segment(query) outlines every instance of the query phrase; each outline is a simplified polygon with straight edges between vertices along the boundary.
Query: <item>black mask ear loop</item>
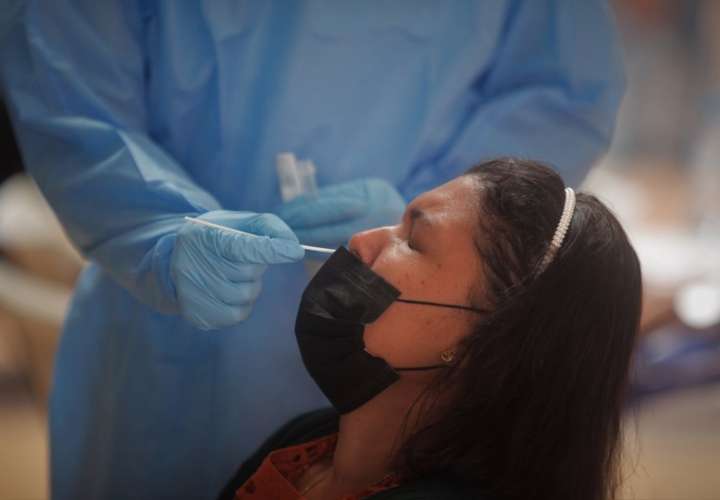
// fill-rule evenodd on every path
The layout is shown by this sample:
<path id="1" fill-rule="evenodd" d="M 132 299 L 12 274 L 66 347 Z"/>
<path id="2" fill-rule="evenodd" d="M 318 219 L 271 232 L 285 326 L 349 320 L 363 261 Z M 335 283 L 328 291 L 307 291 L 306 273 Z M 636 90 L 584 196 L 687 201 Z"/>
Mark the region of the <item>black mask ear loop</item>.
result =
<path id="1" fill-rule="evenodd" d="M 424 305 L 457 309 L 469 311 L 479 313 L 488 313 L 489 311 L 484 309 L 476 308 L 469 306 L 453 304 L 449 304 L 426 301 L 403 299 L 397 298 L 396 301 L 411 304 Z"/>
<path id="2" fill-rule="evenodd" d="M 437 302 L 414 300 L 396 298 L 395 301 L 411 304 L 432 306 L 450 308 L 470 311 L 481 314 L 489 312 L 488 310 L 461 305 L 453 304 L 435 303 Z M 448 367 L 448 364 L 436 364 L 438 365 L 433 365 L 417 367 L 405 367 L 403 368 L 393 367 L 394 370 L 399 371 L 425 371 L 439 369 Z"/>

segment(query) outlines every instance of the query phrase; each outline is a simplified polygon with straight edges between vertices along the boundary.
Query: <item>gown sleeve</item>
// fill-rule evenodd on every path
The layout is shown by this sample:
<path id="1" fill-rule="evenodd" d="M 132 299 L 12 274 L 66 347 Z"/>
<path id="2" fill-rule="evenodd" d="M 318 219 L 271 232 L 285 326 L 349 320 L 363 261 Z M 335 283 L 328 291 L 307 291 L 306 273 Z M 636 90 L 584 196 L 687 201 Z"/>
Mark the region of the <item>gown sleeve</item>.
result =
<path id="1" fill-rule="evenodd" d="M 437 157 L 415 167 L 402 187 L 403 194 L 408 199 L 457 175 L 482 160 L 500 156 L 517 156 L 547 162 L 556 167 L 568 185 L 578 185 L 592 165 L 608 149 L 612 136 L 617 112 L 624 90 L 624 75 L 612 11 L 605 0 L 515 0 L 509 2 L 502 31 L 491 64 L 477 75 L 471 89 L 472 101 L 461 124 Z"/>
<path id="2" fill-rule="evenodd" d="M 186 215 L 193 215 L 220 208 L 218 200 L 198 186 L 178 162 L 154 141 L 148 130 L 145 87 L 148 71 L 143 49 L 143 29 L 147 15 L 134 0 L 11 0 L 0 15 L 0 79 L 27 170 L 36 181 L 72 241 L 86 257 L 96 262 L 139 300 L 162 312 L 177 312 L 175 291 L 169 276 L 169 263 L 176 231 Z"/>

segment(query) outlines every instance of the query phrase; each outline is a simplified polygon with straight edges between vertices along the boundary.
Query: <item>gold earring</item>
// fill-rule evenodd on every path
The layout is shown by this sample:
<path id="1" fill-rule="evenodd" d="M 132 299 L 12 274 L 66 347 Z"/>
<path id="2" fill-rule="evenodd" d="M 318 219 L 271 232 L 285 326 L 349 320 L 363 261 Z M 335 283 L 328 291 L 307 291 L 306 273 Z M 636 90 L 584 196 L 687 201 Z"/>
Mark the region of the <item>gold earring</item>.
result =
<path id="1" fill-rule="evenodd" d="M 455 352 L 452 350 L 447 350 L 442 352 L 440 357 L 443 362 L 448 364 L 452 362 L 454 358 Z"/>

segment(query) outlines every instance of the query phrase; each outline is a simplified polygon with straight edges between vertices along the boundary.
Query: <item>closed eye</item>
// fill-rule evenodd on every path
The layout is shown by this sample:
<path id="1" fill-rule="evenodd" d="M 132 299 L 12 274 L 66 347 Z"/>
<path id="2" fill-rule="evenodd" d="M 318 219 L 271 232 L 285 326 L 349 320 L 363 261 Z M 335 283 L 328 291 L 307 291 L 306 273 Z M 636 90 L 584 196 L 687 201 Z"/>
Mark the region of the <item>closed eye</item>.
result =
<path id="1" fill-rule="evenodd" d="M 414 251 L 421 251 L 421 246 L 418 245 L 417 238 L 415 234 L 417 226 L 416 222 L 427 222 L 427 220 L 425 212 L 415 206 L 407 212 L 407 218 L 410 226 L 407 235 L 407 241 L 406 241 L 408 248 Z"/>
<path id="2" fill-rule="evenodd" d="M 419 251 L 419 250 L 412 240 L 409 238 L 407 241 L 407 247 L 414 251 Z"/>

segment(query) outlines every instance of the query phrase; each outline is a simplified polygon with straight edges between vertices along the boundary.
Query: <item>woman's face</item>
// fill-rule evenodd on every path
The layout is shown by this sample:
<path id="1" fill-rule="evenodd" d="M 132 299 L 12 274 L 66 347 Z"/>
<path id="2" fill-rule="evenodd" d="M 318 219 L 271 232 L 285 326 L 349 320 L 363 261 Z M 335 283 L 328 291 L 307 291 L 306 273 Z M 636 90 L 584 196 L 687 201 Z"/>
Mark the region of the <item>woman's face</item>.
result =
<path id="1" fill-rule="evenodd" d="M 477 228 L 477 197 L 476 180 L 469 176 L 462 176 L 419 196 L 408 205 L 399 225 L 378 228 L 354 234 L 348 247 L 377 273 L 401 291 L 400 298 L 469 306 L 470 289 L 482 278 L 479 260 L 472 237 Z M 406 367 L 441 364 L 440 354 L 447 349 L 453 349 L 461 339 L 469 333 L 476 313 L 456 309 L 394 302 L 378 320 L 366 326 L 364 336 L 367 351 L 386 360 L 393 367 Z"/>

